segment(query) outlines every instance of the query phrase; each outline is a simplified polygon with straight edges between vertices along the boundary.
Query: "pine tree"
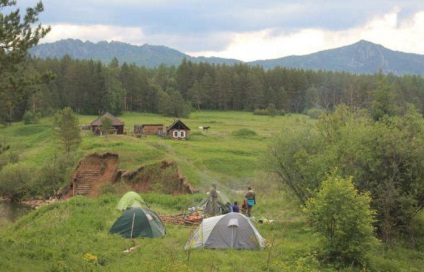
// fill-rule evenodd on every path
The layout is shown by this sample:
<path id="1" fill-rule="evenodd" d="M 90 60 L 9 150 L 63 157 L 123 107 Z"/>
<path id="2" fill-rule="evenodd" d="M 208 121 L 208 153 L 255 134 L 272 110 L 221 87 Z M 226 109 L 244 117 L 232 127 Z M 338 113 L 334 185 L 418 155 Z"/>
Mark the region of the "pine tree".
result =
<path id="1" fill-rule="evenodd" d="M 73 150 L 77 148 L 82 141 L 78 124 L 78 118 L 74 114 L 71 108 L 67 107 L 62 110 L 60 110 L 55 114 L 54 119 L 54 130 L 58 139 L 62 144 L 65 150 L 66 154 L 68 154 Z"/>
<path id="2" fill-rule="evenodd" d="M 51 75 L 47 74 L 34 76 L 29 77 L 24 71 L 28 53 L 28 49 L 34 46 L 50 31 L 50 27 L 45 27 L 40 24 L 37 26 L 33 27 L 38 21 L 38 16 L 44 9 L 43 5 L 40 1 L 33 8 L 27 8 L 23 18 L 19 9 L 13 9 L 17 1 L 7 0 L 0 0 L 0 10 L 11 10 L 9 14 L 0 13 L 0 101 L 2 101 L 0 105 L 0 122 L 4 124 L 11 121 L 13 117 L 13 109 L 28 95 L 29 91 L 28 86 L 44 82 L 51 79 Z"/>

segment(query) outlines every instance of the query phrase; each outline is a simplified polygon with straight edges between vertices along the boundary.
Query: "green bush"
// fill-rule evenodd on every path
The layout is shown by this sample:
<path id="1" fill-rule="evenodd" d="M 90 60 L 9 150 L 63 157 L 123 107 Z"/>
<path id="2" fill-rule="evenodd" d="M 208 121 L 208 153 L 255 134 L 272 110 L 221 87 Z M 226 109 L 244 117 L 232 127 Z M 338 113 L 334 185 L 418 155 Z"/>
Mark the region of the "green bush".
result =
<path id="1" fill-rule="evenodd" d="M 26 111 L 23 116 L 23 120 L 24 124 L 32 124 L 32 113 L 30 111 Z"/>
<path id="2" fill-rule="evenodd" d="M 238 137 L 246 137 L 255 136 L 258 134 L 254 131 L 249 129 L 243 128 L 244 129 L 240 129 L 233 132 L 232 135 Z"/>
<path id="3" fill-rule="evenodd" d="M 33 174 L 37 172 L 36 167 L 32 165 L 26 164 L 9 164 L 3 167 L 0 173 L 0 194 L 14 202 L 18 202 L 26 196 L 32 195 L 32 193 L 36 187 L 36 183 L 37 175 Z"/>
<path id="4" fill-rule="evenodd" d="M 344 179 L 333 174 L 328 179 L 323 182 L 317 195 L 307 201 L 305 209 L 306 214 L 312 226 L 312 230 L 322 238 L 320 252 L 324 260 L 334 263 L 344 265 L 365 265 L 366 261 L 366 256 L 378 242 L 373 235 L 373 230 L 374 212 L 370 208 L 370 197 L 366 194 L 359 194 L 352 182 L 352 178 Z"/>
<path id="5" fill-rule="evenodd" d="M 275 109 L 274 110 L 266 109 L 255 109 L 253 113 L 255 115 L 262 115 L 274 117 L 277 116 L 284 116 L 286 114 L 284 110 L 283 109 L 279 110 Z"/>
<path id="6" fill-rule="evenodd" d="M 28 111 L 26 111 L 23 116 L 23 120 L 24 124 L 38 124 L 41 117 L 41 114 L 39 113 L 35 113 Z"/>
<path id="7" fill-rule="evenodd" d="M 326 112 L 322 109 L 316 108 L 311 108 L 306 111 L 306 115 L 307 115 L 312 119 L 317 119 L 319 118 L 321 114 L 325 113 Z"/>
<path id="8" fill-rule="evenodd" d="M 77 163 L 78 158 L 76 154 L 69 155 L 63 154 L 54 158 L 54 160 L 46 162 L 39 171 L 39 177 L 36 182 L 38 185 L 33 193 L 40 195 L 46 198 L 56 195 L 57 191 L 62 188 L 69 186 L 69 178 Z"/>

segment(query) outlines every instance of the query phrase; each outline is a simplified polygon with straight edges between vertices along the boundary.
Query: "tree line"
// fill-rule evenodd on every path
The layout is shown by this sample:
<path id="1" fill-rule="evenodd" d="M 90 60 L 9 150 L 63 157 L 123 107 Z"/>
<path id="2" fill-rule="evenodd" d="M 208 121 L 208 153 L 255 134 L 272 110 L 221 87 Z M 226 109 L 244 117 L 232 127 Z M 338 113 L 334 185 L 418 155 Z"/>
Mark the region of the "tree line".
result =
<path id="1" fill-rule="evenodd" d="M 202 63 L 195 63 L 185 59 L 178 67 L 162 65 L 154 70 L 126 63 L 120 64 L 116 58 L 107 64 L 92 60 L 78 60 L 65 56 L 60 59 L 29 59 L 26 75 L 47 73 L 56 77 L 45 85 L 32 85 L 26 95 L 11 103 L 11 107 L 3 112 L 3 117 L 13 120 L 21 120 L 26 111 L 48 115 L 58 109 L 69 107 L 76 113 L 96 115 L 106 111 L 118 115 L 126 111 L 158 113 L 168 116 L 187 117 L 192 110 L 217 110 L 252 111 L 265 109 L 271 106 L 279 112 L 288 113 L 311 113 L 334 109 L 340 103 L 356 108 L 370 109 L 376 98 L 373 91 L 379 87 L 382 74 L 377 72 L 373 75 L 359 75 L 341 72 L 303 70 L 279 67 L 267 71 L 261 67 L 244 64 L 226 65 Z M 424 79 L 420 76 L 411 75 L 405 76 L 384 75 L 385 83 L 393 97 L 394 107 L 401 111 L 405 109 L 407 103 L 412 103 L 419 111 L 423 113 L 424 91 Z"/>

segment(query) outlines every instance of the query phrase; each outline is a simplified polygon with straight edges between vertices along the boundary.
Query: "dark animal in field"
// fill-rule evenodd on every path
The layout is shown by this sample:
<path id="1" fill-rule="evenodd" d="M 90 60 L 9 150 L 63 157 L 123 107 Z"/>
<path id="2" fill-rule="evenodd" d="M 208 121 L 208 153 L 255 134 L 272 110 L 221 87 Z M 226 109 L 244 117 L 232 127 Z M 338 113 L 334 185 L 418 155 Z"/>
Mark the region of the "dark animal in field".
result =
<path id="1" fill-rule="evenodd" d="M 203 131 L 208 131 L 209 128 L 210 130 L 210 126 L 200 126 L 199 129 Z"/>

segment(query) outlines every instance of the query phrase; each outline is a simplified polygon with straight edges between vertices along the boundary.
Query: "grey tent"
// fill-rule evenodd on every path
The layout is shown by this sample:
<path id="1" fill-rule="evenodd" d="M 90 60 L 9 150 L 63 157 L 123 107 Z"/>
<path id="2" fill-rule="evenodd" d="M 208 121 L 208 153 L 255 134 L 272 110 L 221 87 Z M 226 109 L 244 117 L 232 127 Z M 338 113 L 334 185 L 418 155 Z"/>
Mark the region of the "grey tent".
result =
<path id="1" fill-rule="evenodd" d="M 144 237 L 148 237 L 152 238 L 165 236 L 166 231 L 165 226 L 161 219 L 156 213 L 149 209 L 140 207 L 131 207 L 126 210 L 123 213 L 115 222 L 108 233 L 115 234 L 119 234 L 127 238 Z"/>
<path id="2" fill-rule="evenodd" d="M 264 248 L 265 244 L 265 240 L 259 233 L 250 220 L 244 215 L 240 213 L 234 213 L 232 212 L 227 214 L 212 217 L 204 219 L 202 222 L 192 235 L 185 245 L 185 249 L 200 248 L 223 249 L 227 248 L 256 250 Z"/>

